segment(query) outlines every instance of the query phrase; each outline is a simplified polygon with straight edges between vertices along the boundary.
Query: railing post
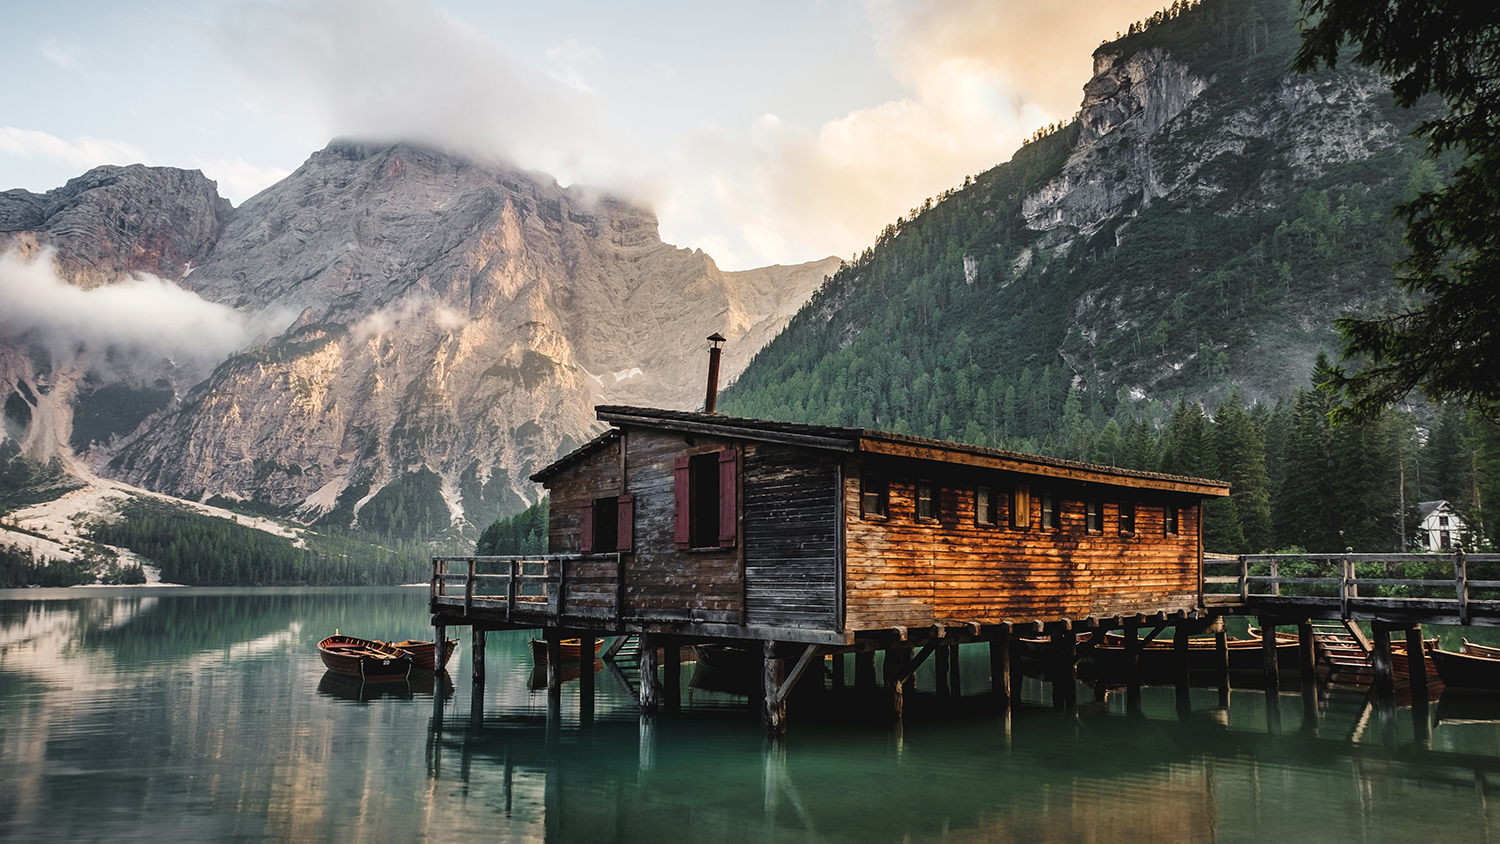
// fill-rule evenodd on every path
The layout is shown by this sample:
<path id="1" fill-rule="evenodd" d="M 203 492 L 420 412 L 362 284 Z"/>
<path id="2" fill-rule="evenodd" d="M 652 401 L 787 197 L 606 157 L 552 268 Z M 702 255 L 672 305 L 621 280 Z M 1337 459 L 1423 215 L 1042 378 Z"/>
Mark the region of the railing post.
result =
<path id="1" fill-rule="evenodd" d="M 1349 615 L 1350 580 L 1352 573 L 1352 561 L 1344 557 L 1339 560 L 1340 575 L 1339 594 L 1340 600 L 1341 618 L 1348 619 Z"/>
<path id="2" fill-rule="evenodd" d="M 1239 587 L 1241 604 L 1248 602 L 1249 592 L 1249 563 L 1246 555 L 1240 555 L 1240 578 Z"/>
<path id="3" fill-rule="evenodd" d="M 1271 595 L 1280 597 L 1281 593 L 1281 585 L 1279 581 L 1279 558 L 1273 556 L 1270 563 L 1272 580 L 1271 589 Z"/>
<path id="4" fill-rule="evenodd" d="M 506 617 L 507 621 L 511 621 L 513 617 L 517 594 L 517 581 L 519 566 L 519 561 L 514 558 L 509 560 L 509 572 L 507 580 L 507 596 Z"/>
<path id="5" fill-rule="evenodd" d="M 464 608 L 466 616 L 470 615 L 472 610 L 475 582 L 476 562 L 472 557 L 467 560 L 467 572 L 465 584 L 465 603 Z"/>
<path id="6" fill-rule="evenodd" d="M 440 587 L 439 569 L 440 563 L 437 558 L 432 558 L 432 574 L 430 586 L 430 603 L 435 603 L 437 599 L 441 594 Z"/>
<path id="7" fill-rule="evenodd" d="M 1454 563 L 1455 569 L 1455 582 L 1458 604 L 1458 611 L 1460 624 L 1465 625 L 1469 624 L 1469 595 L 1466 557 L 1461 544 L 1457 544 Z"/>

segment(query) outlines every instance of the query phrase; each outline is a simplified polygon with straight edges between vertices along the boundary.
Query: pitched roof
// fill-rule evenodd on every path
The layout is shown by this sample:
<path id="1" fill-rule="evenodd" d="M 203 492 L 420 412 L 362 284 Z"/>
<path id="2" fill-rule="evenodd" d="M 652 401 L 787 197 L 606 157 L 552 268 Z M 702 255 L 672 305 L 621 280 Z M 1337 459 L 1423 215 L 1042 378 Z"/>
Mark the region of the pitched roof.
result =
<path id="1" fill-rule="evenodd" d="M 702 413 L 619 406 L 600 406 L 595 408 L 599 419 L 619 427 L 641 427 L 801 446 L 820 450 L 880 454 L 1078 480 L 1214 496 L 1229 495 L 1229 483 L 1221 481 L 1117 468 L 867 429 L 787 423 Z M 592 442 L 531 476 L 534 481 L 544 481 L 599 446 Z"/>
<path id="2" fill-rule="evenodd" d="M 1445 510 L 1449 512 L 1455 512 L 1447 500 L 1433 500 L 1418 503 L 1419 517 L 1424 519 L 1435 511 L 1440 510 Z"/>

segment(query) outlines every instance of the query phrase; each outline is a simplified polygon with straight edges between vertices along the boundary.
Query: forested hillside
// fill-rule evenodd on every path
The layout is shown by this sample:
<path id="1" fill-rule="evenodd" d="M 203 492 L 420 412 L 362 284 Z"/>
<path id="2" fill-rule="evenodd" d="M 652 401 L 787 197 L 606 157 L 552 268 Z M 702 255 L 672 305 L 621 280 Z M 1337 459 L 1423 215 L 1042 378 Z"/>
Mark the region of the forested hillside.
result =
<path id="1" fill-rule="evenodd" d="M 1308 387 L 1321 355 L 1339 352 L 1331 319 L 1398 300 L 1391 266 L 1404 252 L 1392 207 L 1439 183 L 1445 172 L 1408 133 L 1422 115 L 1397 109 L 1379 80 L 1359 69 L 1304 76 L 1290 72 L 1298 5 L 1288 0 L 1208 0 L 1172 8 L 1100 49 L 1078 120 L 1040 134 L 1005 163 L 919 206 L 887 227 L 874 245 L 842 266 L 723 396 L 719 410 L 732 415 L 881 429 L 1138 468 L 1221 477 L 1235 482 L 1235 496 L 1210 512 L 1209 550 L 1228 552 L 1299 546 L 1312 550 L 1393 550 L 1408 539 L 1417 501 L 1446 497 L 1491 533 L 1498 522 L 1484 513 L 1500 462 L 1495 428 L 1454 408 L 1409 408 L 1362 427 L 1327 428 L 1328 399 Z"/>

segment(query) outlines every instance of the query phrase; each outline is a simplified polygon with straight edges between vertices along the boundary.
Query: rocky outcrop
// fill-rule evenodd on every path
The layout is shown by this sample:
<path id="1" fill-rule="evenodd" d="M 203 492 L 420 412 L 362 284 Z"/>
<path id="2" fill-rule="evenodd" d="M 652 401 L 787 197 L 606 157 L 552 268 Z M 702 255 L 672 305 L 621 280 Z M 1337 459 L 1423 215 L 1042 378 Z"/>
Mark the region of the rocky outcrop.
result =
<path id="1" fill-rule="evenodd" d="M 256 344 L 226 361 L 115 447 L 96 451 L 100 472 L 153 490 L 194 498 L 252 498 L 315 519 L 328 515 L 346 522 L 386 486 L 412 476 L 440 478 L 441 495 L 454 523 L 479 525 L 536 499 L 528 474 L 597 432 L 594 404 L 627 402 L 689 409 L 702 404 L 705 336 L 716 331 L 729 338 L 723 369 L 728 382 L 781 327 L 839 261 L 725 273 L 706 254 L 661 243 L 651 211 L 586 189 L 561 187 L 546 175 L 468 160 L 423 147 L 338 141 L 232 213 L 212 194 L 194 206 L 183 189 L 197 174 L 146 168 L 101 168 L 44 197 L 15 191 L 0 197 L 0 219 L 46 226 L 14 236 L 54 247 L 74 283 L 93 284 L 147 268 L 266 327 Z"/>
<path id="2" fill-rule="evenodd" d="M 218 196 L 216 183 L 196 170 L 131 165 L 98 167 L 58 188 L 41 195 L 18 189 L 0 193 L 0 248 L 19 244 L 25 251 L 52 245 L 57 251 L 59 270 L 73 283 L 86 288 L 112 283 L 132 273 L 149 273 L 170 280 L 181 280 L 207 258 L 231 214 L 230 202 Z"/>

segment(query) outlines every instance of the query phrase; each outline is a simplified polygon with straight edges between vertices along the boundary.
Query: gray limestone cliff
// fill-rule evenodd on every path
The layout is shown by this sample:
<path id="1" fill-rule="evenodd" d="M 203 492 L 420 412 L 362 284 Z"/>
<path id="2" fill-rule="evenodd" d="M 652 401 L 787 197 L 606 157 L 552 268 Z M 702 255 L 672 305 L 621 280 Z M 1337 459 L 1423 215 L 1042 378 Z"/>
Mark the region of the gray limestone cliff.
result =
<path id="1" fill-rule="evenodd" d="M 251 324 L 272 327 L 197 383 L 173 382 L 177 397 L 141 422 L 86 451 L 97 472 L 180 497 L 244 499 L 346 524 L 385 488 L 409 484 L 404 494 L 440 495 L 454 526 L 479 526 L 536 499 L 528 474 L 597 432 L 594 404 L 630 402 L 688 409 L 702 403 L 705 336 L 717 331 L 729 338 L 724 375 L 730 380 L 839 264 L 832 258 L 799 266 L 724 273 L 706 254 L 661 243 L 653 213 L 618 198 L 575 187 L 562 188 L 546 175 L 480 163 L 414 145 L 335 141 L 287 178 L 231 211 L 202 176 L 164 168 L 101 168 L 69 183 L 71 202 L 14 190 L 0 196 L 0 221 L 26 250 L 52 245 L 65 276 L 83 286 L 108 283 L 130 272 L 150 271 L 243 314 Z M 56 379 L 58 373 L 34 370 L 14 338 L 4 338 L 7 387 Z M 116 191 L 123 173 L 153 183 Z"/>

